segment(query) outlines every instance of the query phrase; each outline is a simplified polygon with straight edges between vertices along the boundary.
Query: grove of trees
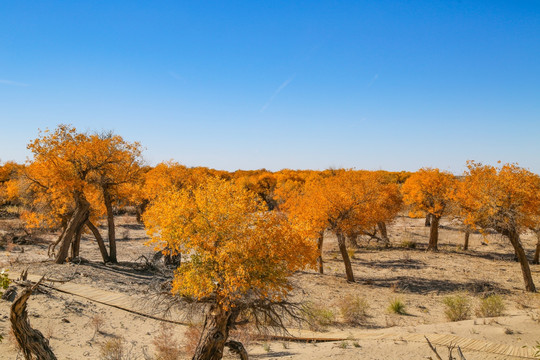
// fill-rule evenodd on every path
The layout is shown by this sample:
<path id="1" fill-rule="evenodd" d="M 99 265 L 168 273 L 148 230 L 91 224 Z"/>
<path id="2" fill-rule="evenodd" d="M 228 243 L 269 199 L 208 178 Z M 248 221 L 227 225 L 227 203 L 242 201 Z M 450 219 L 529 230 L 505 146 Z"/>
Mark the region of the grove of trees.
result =
<path id="1" fill-rule="evenodd" d="M 492 166 L 470 161 L 463 175 L 458 176 L 436 169 L 425 168 L 413 173 L 345 169 L 313 170 L 242 170 L 230 172 L 200 167 L 191 168 L 172 161 L 150 166 L 142 161 L 142 146 L 112 133 L 82 133 L 67 124 L 53 130 L 45 130 L 27 145 L 33 156 L 24 165 L 11 162 L 0 165 L 0 209 L 17 205 L 26 227 L 56 231 L 59 237 L 50 247 L 50 253 L 58 264 L 80 257 L 80 243 L 85 230 L 95 238 L 104 262 L 118 262 L 114 214 L 120 207 L 134 207 L 150 238 L 148 245 L 170 257 L 185 254 L 183 261 L 174 263 L 177 268 L 172 283 L 172 293 L 187 303 L 200 305 L 205 310 L 205 321 L 194 359 L 220 359 L 225 346 L 239 346 L 229 339 L 229 332 L 237 324 L 247 320 L 283 328 L 282 314 L 295 314 L 295 307 L 287 300 L 292 288 L 289 278 L 296 271 L 314 268 L 324 275 L 323 244 L 328 235 L 336 237 L 347 282 L 356 281 L 348 249 L 361 236 L 377 237 L 387 248 L 391 244 L 386 225 L 398 216 L 428 217 L 431 221 L 427 251 L 438 251 L 440 220 L 444 217 L 458 219 L 465 232 L 465 251 L 471 231 L 496 232 L 508 239 L 520 265 L 526 291 L 536 291 L 529 260 L 520 238 L 526 231 L 532 231 L 539 237 L 532 263 L 538 263 L 540 255 L 540 176 L 515 164 Z M 106 224 L 107 233 L 105 239 L 98 228 Z"/>

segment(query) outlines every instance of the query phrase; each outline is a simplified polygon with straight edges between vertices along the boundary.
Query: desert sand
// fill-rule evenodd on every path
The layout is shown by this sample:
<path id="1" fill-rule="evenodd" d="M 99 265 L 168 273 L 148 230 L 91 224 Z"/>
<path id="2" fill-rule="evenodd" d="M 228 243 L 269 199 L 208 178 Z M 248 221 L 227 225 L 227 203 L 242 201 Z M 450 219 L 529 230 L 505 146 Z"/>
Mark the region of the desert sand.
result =
<path id="1" fill-rule="evenodd" d="M 540 339 L 540 295 L 525 293 L 519 264 L 513 260 L 513 252 L 509 241 L 494 234 L 485 238 L 480 234 L 471 235 L 469 251 L 460 250 L 464 235 L 455 224 L 443 218 L 438 252 L 425 252 L 429 231 L 422 220 L 401 216 L 388 226 L 392 247 L 383 249 L 375 240 L 361 239 L 352 259 L 356 283 L 346 282 L 335 238 L 327 235 L 324 246 L 325 274 L 321 275 L 312 270 L 297 273 L 292 280 L 296 287 L 292 297 L 299 301 L 309 301 L 323 307 L 335 315 L 330 324 L 319 328 L 317 333 L 308 329 L 290 328 L 293 336 L 338 339 L 330 342 L 298 342 L 291 339 L 277 340 L 250 339 L 246 344 L 251 358 L 274 359 L 423 359 L 434 356 L 423 338 L 460 340 L 464 344 L 484 344 L 484 351 L 474 350 L 472 345 L 462 347 L 466 359 L 507 359 L 532 358 L 533 348 Z M 75 290 L 95 289 L 118 295 L 140 314 L 53 289 L 64 284 L 45 281 L 42 292 L 36 292 L 28 302 L 31 325 L 46 335 L 58 359 L 99 359 L 103 343 L 120 337 L 131 359 L 155 358 L 155 340 L 165 323 L 172 334 L 168 341 L 183 347 L 188 343 L 185 325 L 164 322 L 144 315 L 186 323 L 180 309 L 166 315 L 151 297 L 171 277 L 172 269 L 150 266 L 147 262 L 154 254 L 153 249 L 144 245 L 147 239 L 144 229 L 131 215 L 117 216 L 119 264 L 102 264 L 96 242 L 88 235 L 84 235 L 81 247 L 82 261 L 57 266 L 47 255 L 47 247 L 55 238 L 55 234 L 36 234 L 24 243 L 7 246 L 0 252 L 0 268 L 6 268 L 14 279 L 26 268 L 33 278 L 41 276 L 64 281 Z M 359 325 L 347 325 L 341 317 L 338 308 L 339 301 L 349 294 L 361 296 L 369 302 L 368 317 Z M 4 335 L 0 355 L 1 359 L 21 359 L 9 330 L 9 301 L 0 300 L 0 333 Z M 469 300 L 473 310 L 469 320 L 449 322 L 445 315 L 444 297 L 457 294 L 464 296 Z M 482 298 L 496 293 L 503 297 L 506 308 L 503 316 L 492 318 L 478 317 L 474 311 Z M 389 302 L 397 297 L 405 304 L 406 315 L 388 313 Z M 524 234 L 521 239 L 531 258 L 536 241 L 532 234 Z M 0 235 L 4 235 L 14 227 L 17 220 L 0 220 Z M 522 349 L 523 358 L 501 354 L 504 349 Z M 540 265 L 531 265 L 535 282 L 540 285 Z M 446 346 L 436 345 L 444 359 L 448 357 Z M 417 243 L 415 249 L 403 248 L 404 241 Z M 195 316 L 191 321 L 197 322 L 200 316 Z"/>

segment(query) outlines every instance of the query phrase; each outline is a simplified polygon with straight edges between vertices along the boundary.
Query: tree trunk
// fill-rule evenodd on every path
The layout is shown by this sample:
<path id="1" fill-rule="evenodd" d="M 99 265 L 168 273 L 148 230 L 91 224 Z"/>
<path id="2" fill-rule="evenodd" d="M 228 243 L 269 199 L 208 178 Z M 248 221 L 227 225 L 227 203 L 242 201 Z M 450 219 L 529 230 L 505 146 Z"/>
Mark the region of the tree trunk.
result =
<path id="1" fill-rule="evenodd" d="M 220 360 L 223 356 L 223 350 L 229 335 L 229 331 L 231 323 L 231 318 L 234 317 L 231 310 L 224 310 L 218 305 L 212 303 L 206 316 L 204 325 L 198 345 L 192 359 L 195 360 Z"/>
<path id="2" fill-rule="evenodd" d="M 346 248 L 345 237 L 342 233 L 338 231 L 336 234 L 337 236 L 339 249 L 341 253 L 344 262 L 347 280 L 349 282 L 353 282 L 355 281 L 351 264 L 349 256 Z"/>
<path id="3" fill-rule="evenodd" d="M 173 254 L 175 255 L 169 254 L 165 255 L 164 260 L 165 265 L 173 265 L 177 267 L 179 267 L 181 264 L 181 254 L 179 253 L 177 254 Z"/>
<path id="4" fill-rule="evenodd" d="M 65 231 L 62 234 L 59 240 L 60 244 L 60 249 L 56 257 L 55 261 L 58 265 L 64 263 L 67 257 L 70 246 L 74 240 L 74 238 L 87 221 L 89 215 L 90 205 L 81 192 L 75 195 L 76 208 L 69 221 Z"/>
<path id="5" fill-rule="evenodd" d="M 434 216 L 436 215 L 431 215 L 431 220 L 430 233 L 429 242 L 427 250 L 430 251 L 437 251 L 438 249 L 438 232 L 440 217 Z"/>
<path id="6" fill-rule="evenodd" d="M 431 223 L 432 215 L 429 213 L 426 214 L 425 223 L 425 227 L 430 227 L 431 225 Z"/>
<path id="7" fill-rule="evenodd" d="M 15 300 L 11 307 L 10 318 L 11 325 L 14 336 L 22 351 L 26 360 L 36 359 L 43 360 L 55 360 L 57 359 L 51 349 L 48 340 L 43 336 L 41 332 L 35 329 L 31 328 L 28 318 L 27 307 L 27 301 L 35 288 L 39 285 L 41 281 L 31 287 L 25 288 Z"/>
<path id="8" fill-rule="evenodd" d="M 77 232 L 75 235 L 74 239 L 71 246 L 71 258 L 73 259 L 77 257 L 79 257 L 80 249 L 80 242 L 81 240 L 83 227 L 81 227 Z"/>
<path id="9" fill-rule="evenodd" d="M 534 231 L 537 238 L 537 242 L 536 247 L 534 258 L 532 263 L 535 264 L 539 264 L 540 262 L 540 230 L 536 230 Z"/>
<path id="10" fill-rule="evenodd" d="M 317 260 L 319 272 L 320 274 L 324 274 L 323 262 L 322 255 L 323 244 L 324 236 L 324 232 L 320 232 L 319 235 L 317 242 L 317 246 L 318 256 Z"/>
<path id="11" fill-rule="evenodd" d="M 519 234 L 515 231 L 506 231 L 502 234 L 507 236 L 511 242 L 520 263 L 526 290 L 530 292 L 534 292 L 536 291 L 532 276 L 530 269 L 529 263 L 523 248 L 520 241 Z"/>
<path id="12" fill-rule="evenodd" d="M 104 200 L 107 213 L 108 238 L 109 242 L 109 262 L 117 263 L 116 241 L 115 234 L 114 213 L 113 215 L 112 199 L 107 186 L 103 186 L 103 192 Z"/>
<path id="13" fill-rule="evenodd" d="M 387 232 L 387 228 L 385 222 L 378 222 L 377 225 L 380 232 L 381 233 L 381 237 L 385 245 L 385 247 L 389 247 L 390 243 Z"/>
<path id="14" fill-rule="evenodd" d="M 147 200 L 143 200 L 140 204 L 136 206 L 136 218 L 137 222 L 141 223 L 143 222 L 142 217 L 143 214 L 147 207 L 149 203 L 149 201 Z"/>
<path id="15" fill-rule="evenodd" d="M 98 244 L 104 263 L 105 263 L 109 262 L 109 258 L 107 250 L 104 243 L 103 239 L 100 234 L 98 229 L 88 220 L 86 223 L 87 227 L 90 229 L 94 236 Z"/>
<path id="16" fill-rule="evenodd" d="M 464 243 L 463 250 L 467 251 L 469 247 L 469 245 L 470 231 L 468 227 L 465 231 L 464 238 Z"/>

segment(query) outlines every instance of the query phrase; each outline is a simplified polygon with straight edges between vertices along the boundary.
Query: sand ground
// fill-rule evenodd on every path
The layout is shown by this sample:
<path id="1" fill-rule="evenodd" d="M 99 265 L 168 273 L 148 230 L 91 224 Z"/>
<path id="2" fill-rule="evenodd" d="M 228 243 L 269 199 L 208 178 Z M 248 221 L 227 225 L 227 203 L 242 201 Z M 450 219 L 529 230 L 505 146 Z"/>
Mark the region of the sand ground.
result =
<path id="1" fill-rule="evenodd" d="M 362 239 L 352 261 L 357 282 L 345 282 L 344 271 L 334 236 L 327 236 L 324 244 L 325 275 L 309 271 L 296 274 L 292 280 L 298 289 L 292 294 L 295 300 L 309 301 L 334 314 L 334 318 L 329 325 L 322 326 L 317 334 L 304 330 L 304 336 L 333 337 L 345 340 L 321 343 L 303 343 L 287 341 L 249 341 L 248 350 L 252 358 L 282 359 L 423 359 L 433 355 L 425 342 L 400 340 L 400 334 L 447 334 L 514 346 L 532 348 L 540 338 L 540 296 L 523 292 L 523 282 L 519 264 L 513 261 L 513 251 L 507 239 L 492 234 L 485 239 L 479 234 L 471 235 L 469 251 L 459 250 L 464 236 L 451 221 L 442 221 L 439 253 L 425 252 L 429 232 L 422 220 L 400 216 L 388 228 L 393 247 L 387 249 L 379 248 L 376 242 Z M 119 265 L 103 265 L 96 244 L 90 236 L 85 235 L 80 247 L 84 262 L 56 265 L 47 256 L 47 247 L 55 238 L 54 234 L 35 235 L 25 244 L 16 244 L 0 249 L 0 268 L 7 268 L 13 278 L 28 267 L 30 273 L 128 295 L 140 300 L 140 311 L 163 316 L 157 306 L 145 300 L 170 276 L 172 272 L 148 267 L 142 255 L 149 259 L 153 256 L 153 249 L 143 245 L 147 239 L 143 227 L 130 216 L 118 216 L 117 222 Z M 163 325 L 158 321 L 71 295 L 50 290 L 32 296 L 28 304 L 31 324 L 47 337 L 59 359 L 99 359 L 103 343 L 120 336 L 132 359 L 150 358 L 155 352 L 154 343 Z M 339 302 L 347 295 L 361 296 L 369 302 L 368 317 L 359 326 L 345 324 L 339 313 Z M 457 294 L 467 297 L 473 309 L 470 320 L 449 323 L 445 316 L 443 298 Z M 0 359 L 16 359 L 18 352 L 10 335 L 8 317 L 10 302 L 0 300 L 0 331 L 5 339 L 0 345 Z M 504 316 L 486 319 L 477 317 L 474 312 L 483 297 L 490 294 L 502 295 L 506 308 Z M 170 325 L 172 334 L 168 342 L 186 345 L 186 326 Z M 508 356 L 464 350 L 467 359 L 504 359 Z M 406 315 L 391 314 L 387 311 L 390 302 L 398 297 L 406 305 Z M 525 234 L 521 239 L 531 258 L 535 243 L 533 234 Z M 0 235 L 5 234 L 14 220 L 0 220 Z M 540 285 L 540 265 L 532 265 L 534 280 Z M 388 333 L 387 339 L 371 340 L 368 334 Z M 405 242 L 417 242 L 416 250 L 399 246 Z M 445 348 L 439 346 L 443 357 L 447 357 Z"/>

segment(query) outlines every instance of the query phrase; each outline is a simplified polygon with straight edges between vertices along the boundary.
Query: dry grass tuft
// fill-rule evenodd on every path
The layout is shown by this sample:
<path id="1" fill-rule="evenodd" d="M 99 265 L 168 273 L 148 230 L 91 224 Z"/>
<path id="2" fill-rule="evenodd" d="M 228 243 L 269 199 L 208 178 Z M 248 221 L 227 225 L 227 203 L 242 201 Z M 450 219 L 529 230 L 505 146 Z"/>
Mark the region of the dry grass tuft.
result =
<path id="1" fill-rule="evenodd" d="M 362 297 L 355 295 L 346 295 L 338 304 L 339 309 L 344 321 L 350 324 L 358 325 L 364 323 L 367 317 L 367 312 L 369 308 L 369 304 L 367 300 Z"/>
<path id="2" fill-rule="evenodd" d="M 330 309 L 320 304 L 310 303 L 306 303 L 303 308 L 308 326 L 310 330 L 317 331 L 323 331 L 329 326 L 333 324 L 335 320 L 335 313 Z"/>
<path id="3" fill-rule="evenodd" d="M 184 335 L 183 348 L 185 353 L 190 356 L 194 354 L 200 339 L 202 333 L 202 329 L 200 325 L 193 324 L 189 326 Z"/>
<path id="4" fill-rule="evenodd" d="M 162 325 L 158 334 L 153 340 L 153 344 L 155 349 L 156 360 L 174 360 L 179 359 L 183 352 L 182 348 L 180 344 L 176 339 L 171 325 Z"/>

